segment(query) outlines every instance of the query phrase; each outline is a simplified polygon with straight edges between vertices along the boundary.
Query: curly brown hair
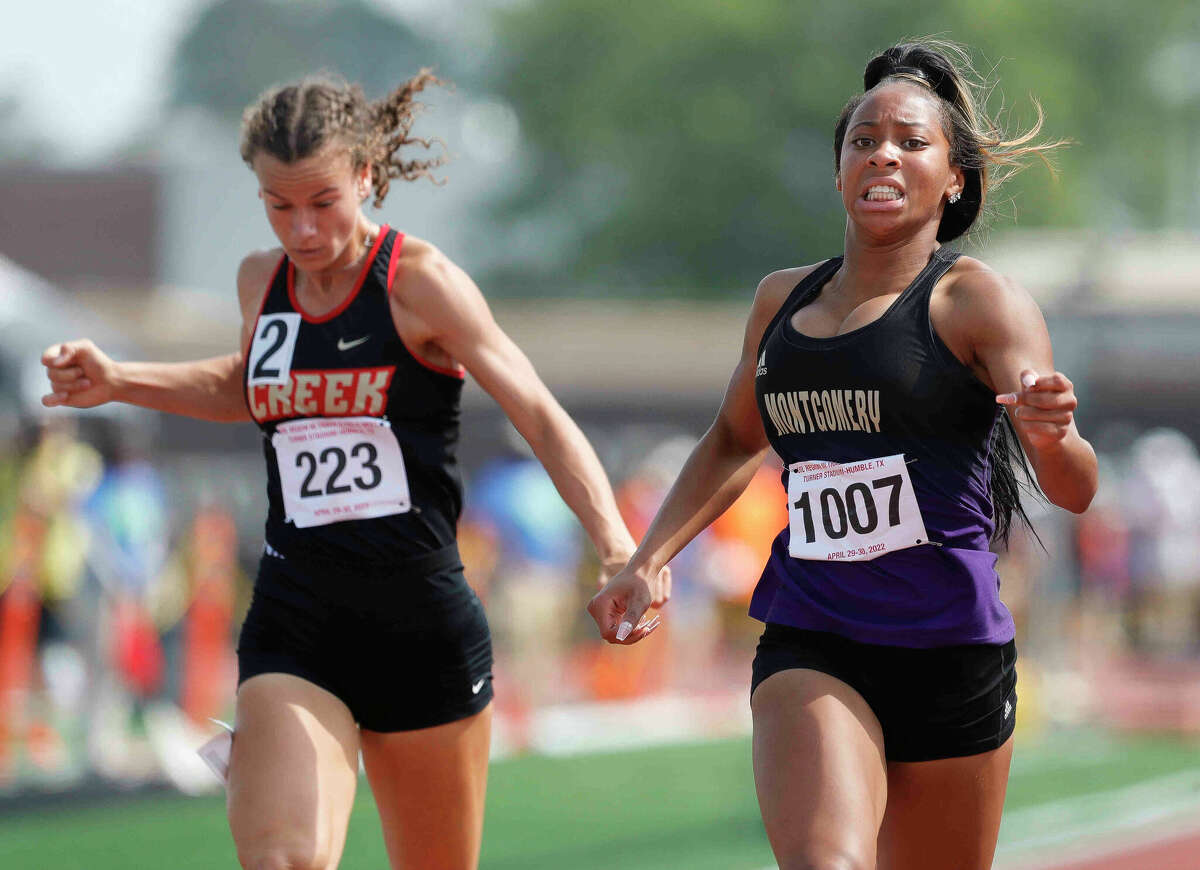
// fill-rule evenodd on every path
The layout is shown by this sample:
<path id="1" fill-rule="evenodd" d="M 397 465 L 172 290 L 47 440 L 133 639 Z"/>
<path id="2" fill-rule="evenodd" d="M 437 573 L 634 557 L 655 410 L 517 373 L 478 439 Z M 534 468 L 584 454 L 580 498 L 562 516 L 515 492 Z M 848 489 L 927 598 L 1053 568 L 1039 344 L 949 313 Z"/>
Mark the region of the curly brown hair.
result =
<path id="1" fill-rule="evenodd" d="M 422 104 L 415 100 L 415 95 L 430 85 L 445 85 L 427 67 L 379 101 L 369 102 L 360 86 L 324 73 L 269 89 L 243 111 L 240 139 L 240 155 L 249 166 L 260 151 L 287 163 L 309 157 L 334 140 L 342 142 L 348 149 L 354 170 L 370 164 L 375 207 L 382 205 L 393 177 L 412 181 L 425 176 L 438 183 L 430 171 L 446 162 L 444 157 L 404 160 L 397 154 L 404 146 L 419 145 L 428 150 L 434 142 L 411 135 L 413 121 Z"/>
<path id="2" fill-rule="evenodd" d="M 1037 156 L 1054 172 L 1046 154 L 1070 142 L 1067 138 L 1035 143 L 1045 120 L 1041 105 L 1033 99 L 1038 118 L 1029 131 L 1008 137 L 999 121 L 989 116 L 983 109 L 990 88 L 975 71 L 966 49 L 952 42 L 927 37 L 896 44 L 869 60 L 864 72 L 864 93 L 852 98 L 844 107 L 835 126 L 834 143 L 835 167 L 840 170 L 840 153 L 850 117 L 870 91 L 879 85 L 899 80 L 913 83 L 927 89 L 936 99 L 944 133 L 950 144 L 950 163 L 963 169 L 965 183 L 959 201 L 945 205 L 937 236 L 939 242 L 950 241 L 966 233 L 975 222 L 984 206 L 989 192 L 1026 166 L 1025 157 Z"/>

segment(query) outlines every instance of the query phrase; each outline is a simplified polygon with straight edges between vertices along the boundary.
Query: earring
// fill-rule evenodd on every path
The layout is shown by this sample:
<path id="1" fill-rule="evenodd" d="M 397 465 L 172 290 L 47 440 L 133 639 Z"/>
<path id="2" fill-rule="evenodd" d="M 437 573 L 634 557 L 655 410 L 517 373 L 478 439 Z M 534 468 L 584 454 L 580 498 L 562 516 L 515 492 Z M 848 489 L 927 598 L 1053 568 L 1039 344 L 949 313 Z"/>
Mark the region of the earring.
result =
<path id="1" fill-rule="evenodd" d="M 961 192 L 956 192 L 950 196 L 949 195 L 948 202 L 951 204 L 955 204 L 960 200 L 961 196 Z"/>

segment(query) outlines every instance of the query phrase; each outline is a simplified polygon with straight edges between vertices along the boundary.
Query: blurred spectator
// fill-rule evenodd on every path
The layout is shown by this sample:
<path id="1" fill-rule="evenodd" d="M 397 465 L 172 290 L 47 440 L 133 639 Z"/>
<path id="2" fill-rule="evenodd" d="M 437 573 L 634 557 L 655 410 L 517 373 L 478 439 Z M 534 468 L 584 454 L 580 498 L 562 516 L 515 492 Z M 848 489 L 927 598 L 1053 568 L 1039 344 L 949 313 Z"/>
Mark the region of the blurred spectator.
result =
<path id="1" fill-rule="evenodd" d="M 232 515 L 215 504 L 199 509 L 192 521 L 187 544 L 188 603 L 184 618 L 182 679 L 180 706 L 193 725 L 201 725 L 208 719 L 223 715 L 230 704 L 236 682 L 236 662 L 230 642 L 234 632 L 233 615 L 235 596 L 237 534 Z"/>
<path id="2" fill-rule="evenodd" d="M 462 551 L 467 576 L 485 595 L 498 653 L 494 670 L 503 690 L 497 693 L 498 710 L 507 704 L 520 710 L 544 702 L 564 683 L 560 672 L 576 610 L 575 582 L 583 548 L 577 521 L 562 500 L 542 465 L 531 457 L 504 456 L 485 465 L 471 480 L 467 509 L 459 526 L 459 539 L 468 545 Z"/>
<path id="3" fill-rule="evenodd" d="M 99 631 L 98 662 L 108 663 L 92 682 L 92 725 L 89 736 L 92 761 L 102 772 L 117 778 L 144 778 L 151 775 L 155 766 L 143 738 L 145 705 L 157 695 L 165 680 L 165 661 L 158 629 L 151 615 L 151 605 L 164 575 L 169 545 L 168 507 L 159 473 L 143 454 L 144 434 L 128 425 L 112 420 L 104 430 L 102 450 L 108 463 L 103 478 L 85 507 L 93 531 L 89 565 L 98 582 L 100 598 L 95 613 Z"/>
<path id="4" fill-rule="evenodd" d="M 1131 594 L 1131 537 L 1128 517 L 1122 501 L 1121 469 L 1108 457 L 1100 456 L 1100 486 L 1090 509 L 1076 520 L 1076 555 L 1078 564 L 1080 609 L 1080 639 L 1083 648 L 1111 655 L 1119 650 L 1127 642 L 1122 615 Z"/>
<path id="5" fill-rule="evenodd" d="M 1154 429 L 1135 440 L 1121 497 L 1129 518 L 1134 598 L 1133 643 L 1145 651 L 1179 655 L 1195 650 L 1200 584 L 1200 461 L 1195 446 L 1183 433 L 1168 429 Z"/>
<path id="6" fill-rule="evenodd" d="M 72 641 L 65 610 L 80 588 L 88 542 L 87 529 L 80 520 L 79 507 L 95 486 L 102 466 L 97 452 L 77 439 L 73 417 L 45 418 L 34 424 L 36 441 L 25 457 L 17 450 L 0 531 L 0 783 L 12 783 L 26 763 L 45 779 L 72 766 L 63 732 L 68 731 L 81 694 L 81 654 Z"/>

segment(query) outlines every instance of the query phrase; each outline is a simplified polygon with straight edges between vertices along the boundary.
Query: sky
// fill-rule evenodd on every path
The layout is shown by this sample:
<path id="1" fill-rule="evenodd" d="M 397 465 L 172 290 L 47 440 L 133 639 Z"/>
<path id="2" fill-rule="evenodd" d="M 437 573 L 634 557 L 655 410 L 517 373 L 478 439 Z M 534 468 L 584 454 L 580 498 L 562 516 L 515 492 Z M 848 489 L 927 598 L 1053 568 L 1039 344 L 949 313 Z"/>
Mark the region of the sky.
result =
<path id="1" fill-rule="evenodd" d="M 74 167 L 101 162 L 159 111 L 165 96 L 169 61 L 176 42 L 211 0 L 60 0 L 56 2 L 21 2 L 6 4 L 0 66 L 0 98 L 16 98 L 20 106 L 17 120 L 27 137 L 50 142 L 56 162 Z M 444 27 L 447 8 L 467 9 L 471 0 L 372 0 L 413 23 L 438 17 Z"/>
<path id="2" fill-rule="evenodd" d="M 16 132 L 4 130 L 5 140 L 48 142 L 37 158 L 53 168 L 103 168 L 117 160 L 125 145 L 144 141 L 160 120 L 167 96 L 173 49 L 213 0 L 21 0 L 5 11 L 0 52 L 0 103 L 15 98 L 20 107 Z M 246 245 L 270 246 L 274 242 L 262 217 L 252 178 L 241 164 L 227 130 L 215 130 L 198 117 L 184 117 L 167 127 L 158 158 L 165 161 L 187 154 L 165 177 L 165 197 L 161 225 L 165 284 L 211 290 L 232 305 L 228 290 L 229 270 Z M 444 250 L 465 254 L 470 265 L 482 269 L 491 257 L 510 256 L 513 245 L 482 228 L 480 201 L 497 187 L 518 177 L 515 160 L 520 126 L 510 106 L 464 89 L 443 94 L 430 128 L 452 143 L 453 185 L 403 185 L 404 197 L 392 196 L 384 210 L 370 212 L 376 220 L 402 222 L 408 231 L 437 238 Z M 490 33 L 485 14 L 490 7 L 531 0 L 368 0 L 434 40 L 461 38 L 476 44 Z M 187 138 L 187 149 L 170 147 L 180 136 Z M 196 145 L 206 136 L 214 137 L 207 150 Z"/>
<path id="3" fill-rule="evenodd" d="M 141 119 L 156 112 L 164 95 L 167 67 L 173 46 L 206 0 L 65 0 L 59 3 L 22 2 L 9 5 L 5 13 L 6 36 L 0 59 L 0 93 L 20 100 L 19 122 L 32 136 L 48 141 L 61 159 L 71 164 L 92 162 L 109 152 L 135 131 Z"/>

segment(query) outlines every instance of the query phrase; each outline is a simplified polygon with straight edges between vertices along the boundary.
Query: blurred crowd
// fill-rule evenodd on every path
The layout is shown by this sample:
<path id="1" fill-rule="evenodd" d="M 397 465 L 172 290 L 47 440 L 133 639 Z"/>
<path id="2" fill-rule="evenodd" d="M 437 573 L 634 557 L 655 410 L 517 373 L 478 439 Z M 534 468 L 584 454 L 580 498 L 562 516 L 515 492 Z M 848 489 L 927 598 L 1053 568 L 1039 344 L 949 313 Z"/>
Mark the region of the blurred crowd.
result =
<path id="1" fill-rule="evenodd" d="M 23 423 L 11 430 L 0 460 L 0 792 L 30 781 L 65 786 L 94 775 L 127 783 L 160 778 L 209 717 L 226 714 L 235 667 L 231 649 L 235 599 L 244 580 L 236 555 L 237 530 L 229 511 L 216 504 L 203 506 L 184 517 L 174 515 L 160 469 L 137 447 L 141 441 L 126 426 L 106 425 L 91 440 L 80 437 L 74 416 L 60 415 Z M 186 771 L 178 785 L 189 787 Z"/>
<path id="2" fill-rule="evenodd" d="M 252 584 L 262 519 L 203 487 L 182 499 L 176 470 L 153 453 L 152 439 L 113 422 L 80 430 L 77 417 L 65 414 L 17 423 L 4 430 L 0 452 L 0 795 L 100 780 L 130 783 L 167 780 L 184 790 L 201 791 L 216 783 L 195 759 L 194 748 L 215 730 L 210 719 L 230 719 L 236 679 L 234 641 Z M 513 450 L 470 468 L 459 542 L 468 577 L 486 603 L 495 639 L 498 723 L 510 749 L 528 746 L 530 717 L 547 707 L 744 691 L 759 625 L 745 616 L 748 600 L 774 537 L 788 520 L 776 467 L 765 465 L 735 505 L 675 559 L 668 616 L 652 641 L 627 648 L 601 644 L 583 607 L 600 583 L 599 567 L 580 530 L 538 462 Z M 1042 542 L 1018 529 L 1001 561 L 1002 594 L 1017 618 L 1024 665 L 1031 674 L 1047 662 L 1078 673 L 1085 662 L 1200 662 L 1200 455 L 1191 440 L 1174 430 L 1143 432 L 1101 460 L 1101 491 L 1089 512 L 1077 517 L 1027 504 Z M 694 443 L 692 436 L 675 434 L 629 454 L 625 467 L 611 469 L 621 509 L 634 535 L 641 536 Z M 1055 703 L 1043 696 L 1029 710 Z M 201 479 L 213 470 L 191 469 Z"/>

